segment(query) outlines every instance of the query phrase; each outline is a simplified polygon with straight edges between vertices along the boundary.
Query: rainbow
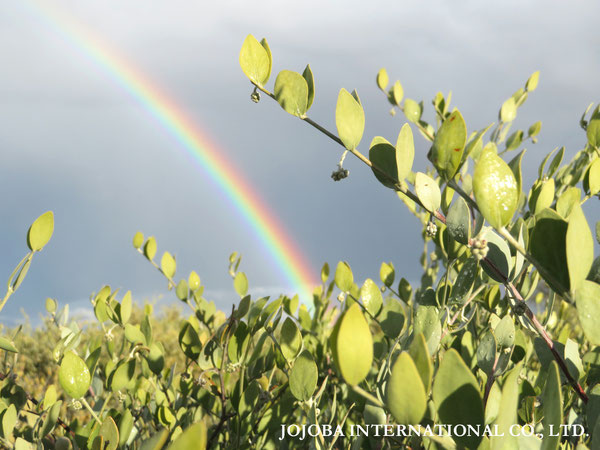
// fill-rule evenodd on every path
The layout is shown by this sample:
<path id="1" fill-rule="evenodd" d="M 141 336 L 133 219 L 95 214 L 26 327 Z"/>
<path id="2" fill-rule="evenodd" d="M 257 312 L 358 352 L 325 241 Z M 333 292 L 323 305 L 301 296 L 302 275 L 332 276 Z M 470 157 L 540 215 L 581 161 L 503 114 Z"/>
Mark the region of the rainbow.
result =
<path id="1" fill-rule="evenodd" d="M 280 222 L 264 203 L 237 168 L 226 158 L 225 152 L 212 142 L 208 135 L 189 119 L 181 108 L 167 96 L 153 83 L 135 69 L 133 65 L 121 57 L 112 49 L 70 18 L 35 1 L 30 1 L 28 10 L 105 72 L 145 109 L 179 145 L 209 176 L 218 187 L 222 190 L 268 252 L 295 293 L 299 293 L 302 300 L 310 305 L 312 301 L 311 290 L 317 284 L 314 280 L 315 272 Z"/>

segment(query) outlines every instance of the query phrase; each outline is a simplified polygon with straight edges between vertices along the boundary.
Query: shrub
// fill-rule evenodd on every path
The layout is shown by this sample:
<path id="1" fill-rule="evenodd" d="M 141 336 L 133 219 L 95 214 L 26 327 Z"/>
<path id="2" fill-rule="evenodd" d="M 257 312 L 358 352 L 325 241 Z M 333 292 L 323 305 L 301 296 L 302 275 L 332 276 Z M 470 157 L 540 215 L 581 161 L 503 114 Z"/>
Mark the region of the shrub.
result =
<path id="1" fill-rule="evenodd" d="M 357 284 L 349 264 L 339 261 L 332 274 L 325 263 L 311 305 L 300 304 L 298 297 L 252 298 L 237 254 L 231 255 L 229 271 L 239 300 L 227 314 L 204 298 L 204 287 L 196 272 L 180 277 L 175 258 L 166 250 L 158 261 L 156 240 L 136 232 L 132 245 L 166 278 L 167 286 L 190 312 L 185 318 L 172 310 L 158 318 L 150 305 L 136 309 L 130 291 L 124 294 L 105 286 L 90 297 L 97 323 L 81 326 L 52 298 L 45 303 L 49 315 L 40 330 L 14 330 L 0 338 L 4 357 L 0 374 L 0 441 L 6 448 L 165 448 L 445 448 L 582 448 L 598 446 L 600 358 L 597 346 L 600 339 L 595 323 L 600 295 L 600 261 L 593 256 L 594 239 L 581 206 L 600 192 L 600 108 L 585 112 L 581 121 L 588 143 L 571 161 L 563 163 L 564 147 L 547 155 L 530 190 L 523 186 L 521 167 L 524 149 L 507 164 L 502 157 L 536 138 L 542 123 L 508 134 L 524 101 L 537 85 L 537 72 L 500 107 L 499 123 L 469 134 L 461 113 L 439 92 L 433 100 L 435 126 L 425 121 L 423 103 L 406 98 L 398 80 L 391 87 L 384 68 L 377 74 L 377 83 L 394 109 L 402 111 L 408 122 L 401 126 L 395 146 L 383 137 L 373 138 L 367 157 L 357 149 L 363 135 L 365 115 L 358 93 L 341 90 L 336 104 L 336 135 L 306 116 L 314 98 L 314 77 L 308 65 L 302 74 L 284 70 L 279 73 L 272 93 L 266 87 L 273 65 L 268 43 L 248 35 L 240 54 L 240 65 L 254 87 L 251 97 L 256 103 L 263 94 L 344 147 L 340 162 L 332 177 L 338 181 L 349 175 L 342 165 L 347 152 L 361 159 L 385 187 L 393 190 L 420 222 L 424 244 L 420 285 L 413 286 L 389 263 L 381 264 L 380 279 Z M 7 293 L 0 303 L 0 310 L 23 281 L 33 257 L 51 239 L 54 223 L 51 211 L 37 218 L 28 232 L 29 252 L 9 277 Z M 433 166 L 413 172 L 414 151 L 413 129 L 432 144 L 428 157 Z"/>

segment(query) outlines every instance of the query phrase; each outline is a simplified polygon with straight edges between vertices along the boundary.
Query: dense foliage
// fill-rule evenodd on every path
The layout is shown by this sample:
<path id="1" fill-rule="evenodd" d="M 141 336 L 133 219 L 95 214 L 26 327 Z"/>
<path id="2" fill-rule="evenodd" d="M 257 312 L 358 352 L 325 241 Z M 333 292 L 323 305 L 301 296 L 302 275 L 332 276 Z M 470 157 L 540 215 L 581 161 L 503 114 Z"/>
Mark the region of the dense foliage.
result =
<path id="1" fill-rule="evenodd" d="M 167 286 L 189 311 L 189 317 L 169 310 L 162 316 L 155 315 L 151 305 L 136 309 L 130 291 L 123 294 L 106 286 L 91 296 L 96 324 L 77 322 L 53 298 L 46 301 L 48 316 L 42 328 L 4 331 L 0 343 L 4 356 L 0 373 L 0 442 L 4 447 L 22 449 L 39 447 L 109 449 L 124 447 L 149 449 L 236 448 L 482 448 L 590 448 L 600 447 L 600 331 L 595 322 L 600 310 L 600 259 L 594 259 L 594 239 L 581 205 L 587 201 L 596 202 L 600 187 L 600 108 L 585 112 L 580 122 L 588 142 L 570 161 L 563 161 L 565 148 L 549 152 L 540 165 L 537 179 L 530 188 L 524 186 L 521 170 L 524 148 L 507 163 L 503 159 L 537 137 L 542 123 L 509 134 L 519 108 L 538 84 L 538 72 L 501 105 L 498 123 L 469 134 L 460 110 L 450 108 L 450 96 L 434 96 L 432 124 L 425 120 L 423 103 L 406 98 L 398 80 L 391 87 L 384 68 L 377 74 L 377 84 L 393 107 L 402 111 L 408 122 L 401 126 L 395 145 L 379 135 L 370 141 L 368 157 L 359 151 L 366 117 L 357 93 L 341 89 L 335 111 L 336 135 L 306 116 L 315 96 L 313 73 L 308 65 L 302 74 L 286 70 L 279 72 L 272 93 L 266 87 L 272 71 L 272 54 L 266 41 L 247 36 L 240 53 L 240 65 L 254 86 L 251 99 L 258 103 L 261 93 L 275 99 L 285 111 L 303 120 L 344 147 L 334 180 L 349 176 L 342 164 L 348 151 L 365 163 L 384 187 L 392 189 L 421 225 L 424 247 L 420 260 L 423 270 L 419 286 L 413 286 L 389 263 L 381 264 L 380 279 L 357 283 L 347 262 L 338 263 L 333 274 L 325 263 L 311 305 L 301 304 L 298 297 L 252 298 L 237 254 L 231 255 L 229 269 L 238 298 L 231 312 L 221 312 L 203 296 L 204 288 L 196 272 L 179 276 L 175 258 L 166 250 L 158 260 L 156 239 L 136 233 L 132 244 L 166 278 Z M 52 212 L 45 213 L 33 223 L 26 238 L 30 251 L 11 274 L 0 310 L 23 281 L 35 254 L 49 242 L 55 225 Z M 431 145 L 428 158 L 433 166 L 414 172 L 414 129 Z"/>

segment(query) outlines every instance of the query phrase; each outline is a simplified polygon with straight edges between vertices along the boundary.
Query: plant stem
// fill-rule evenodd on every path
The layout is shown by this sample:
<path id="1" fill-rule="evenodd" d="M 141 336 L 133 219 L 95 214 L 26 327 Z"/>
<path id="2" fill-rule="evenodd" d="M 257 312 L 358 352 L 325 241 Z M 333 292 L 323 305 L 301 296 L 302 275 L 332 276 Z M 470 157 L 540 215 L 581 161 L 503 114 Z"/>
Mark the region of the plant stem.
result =
<path id="1" fill-rule="evenodd" d="M 102 425 L 102 421 L 100 419 L 93 410 L 89 404 L 85 399 L 84 397 L 81 397 L 79 400 L 86 408 L 90 413 L 95 420 L 101 425 Z"/>
<path id="2" fill-rule="evenodd" d="M 519 243 L 505 227 L 501 227 L 498 231 L 501 236 L 503 237 L 536 268 L 542 277 L 552 285 L 551 287 L 556 291 L 556 288 L 561 286 L 552 274 L 551 274 Z M 568 292 L 561 293 L 559 294 L 570 303 L 574 303 L 573 302 Z"/>
<path id="3" fill-rule="evenodd" d="M 351 387 L 355 392 L 368 400 L 376 405 L 380 407 L 384 407 L 385 406 L 378 398 L 367 392 L 361 388 L 357 385 L 355 385 Z"/>

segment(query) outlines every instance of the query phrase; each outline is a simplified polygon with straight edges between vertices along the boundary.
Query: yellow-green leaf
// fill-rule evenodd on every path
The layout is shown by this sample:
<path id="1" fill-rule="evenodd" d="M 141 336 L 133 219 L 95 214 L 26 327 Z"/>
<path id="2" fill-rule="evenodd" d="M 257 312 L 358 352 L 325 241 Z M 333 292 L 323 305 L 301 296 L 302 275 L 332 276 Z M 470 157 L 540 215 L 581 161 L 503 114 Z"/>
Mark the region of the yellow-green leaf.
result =
<path id="1" fill-rule="evenodd" d="M 381 68 L 378 73 L 376 79 L 377 84 L 379 88 L 380 89 L 385 92 L 386 89 L 389 82 L 389 78 L 387 72 L 385 68 Z"/>
<path id="2" fill-rule="evenodd" d="M 397 140 L 396 147 L 397 180 L 402 181 L 411 173 L 414 160 L 414 143 L 413 134 L 409 124 L 405 123 L 402 127 Z"/>
<path id="3" fill-rule="evenodd" d="M 246 276 L 244 272 L 237 272 L 234 279 L 234 288 L 239 295 L 243 298 L 247 294 L 248 286 L 248 281 Z"/>
<path id="4" fill-rule="evenodd" d="M 52 236 L 54 229 L 54 216 L 52 211 L 47 211 L 36 219 L 30 227 L 28 233 L 27 240 L 29 248 L 33 251 L 39 251 L 48 243 Z"/>
<path id="5" fill-rule="evenodd" d="M 262 86 L 268 81 L 271 71 L 272 64 L 270 51 L 264 39 L 264 45 L 258 42 L 254 36 L 248 35 L 243 44 L 239 56 L 239 63 L 245 75 L 255 84 Z"/>
<path id="6" fill-rule="evenodd" d="M 62 388 L 67 394 L 76 399 L 83 397 L 87 391 L 91 383 L 91 378 L 89 370 L 87 366 L 83 360 L 73 352 L 69 351 L 64 354 L 58 373 L 58 378 Z"/>
<path id="7" fill-rule="evenodd" d="M 433 398 L 438 414 L 441 423 L 451 425 L 463 425 L 483 426 L 484 420 L 484 410 L 477 380 L 455 349 L 450 349 L 444 354 L 435 378 L 433 386 Z M 477 448 L 482 438 L 481 435 L 472 434 L 463 436 L 453 436 L 458 444 L 470 448 Z"/>
<path id="8" fill-rule="evenodd" d="M 311 398 L 316 388 L 318 379 L 318 370 L 311 354 L 308 350 L 304 350 L 295 361 L 292 369 L 290 373 L 289 384 L 291 393 L 297 399 L 301 401 L 306 401 Z"/>
<path id="9" fill-rule="evenodd" d="M 144 240 L 144 236 L 140 231 L 136 232 L 133 238 L 133 244 L 134 248 L 139 249 L 143 244 Z"/>
<path id="10" fill-rule="evenodd" d="M 104 446 L 101 448 L 104 450 L 117 450 L 119 443 L 119 432 L 115 422 L 112 417 L 108 416 L 103 421 L 98 434 L 104 438 Z"/>
<path id="11" fill-rule="evenodd" d="M 338 319 L 339 327 L 337 331 L 334 359 L 343 377 L 348 384 L 353 385 L 359 384 L 367 375 L 370 371 L 373 359 L 373 341 L 369 326 L 362 313 L 359 304 L 355 303 Z"/>
<path id="12" fill-rule="evenodd" d="M 347 90 L 342 88 L 339 93 L 336 108 L 335 118 L 339 137 L 345 147 L 349 150 L 354 150 L 360 143 L 364 131 L 365 123 L 365 116 L 363 108 L 359 101 L 351 94 Z"/>
<path id="13" fill-rule="evenodd" d="M 381 309 L 383 304 L 383 300 L 381 292 L 378 286 L 370 279 L 366 279 L 360 291 L 360 296 L 362 300 L 363 304 L 365 308 L 372 316 L 376 316 Z"/>
<path id="14" fill-rule="evenodd" d="M 575 203 L 568 218 L 568 224 L 566 236 L 566 247 L 567 263 L 571 289 L 575 289 L 582 280 L 586 279 L 592 265 L 594 258 L 594 239 L 582 209 L 579 203 Z"/>
<path id="15" fill-rule="evenodd" d="M 503 103 L 500 112 L 500 120 L 505 123 L 513 121 L 516 117 L 517 111 L 517 107 L 515 99 L 511 97 Z"/>
<path id="16" fill-rule="evenodd" d="M 157 244 L 155 238 L 153 237 L 149 237 L 144 246 L 144 255 L 146 256 L 148 260 L 152 261 L 156 253 L 157 248 Z"/>
<path id="17" fill-rule="evenodd" d="M 581 326 L 585 335 L 592 345 L 600 345 L 600 327 L 598 327 L 598 317 L 600 317 L 600 284 L 587 280 L 583 280 L 577 287 L 575 294 L 575 301 Z"/>
<path id="18" fill-rule="evenodd" d="M 336 286 L 343 292 L 348 292 L 352 289 L 353 285 L 353 276 L 352 271 L 350 267 L 347 262 L 340 261 L 337 266 L 334 278 Z"/>
<path id="19" fill-rule="evenodd" d="M 432 178 L 421 172 L 417 172 L 415 178 L 415 188 L 417 196 L 425 209 L 432 213 L 439 209 L 441 202 L 441 194 L 439 186 Z"/>
<path id="20" fill-rule="evenodd" d="M 161 269 L 164 274 L 168 279 L 172 279 L 175 274 L 176 268 L 176 262 L 173 256 L 168 252 L 164 252 L 161 261 Z"/>
<path id="21" fill-rule="evenodd" d="M 509 166 L 496 154 L 491 150 L 484 151 L 475 167 L 473 181 L 473 190 L 480 210 L 485 219 L 495 228 L 503 227 L 509 223 L 518 205 L 519 193 L 519 189 L 514 175 Z"/>
<path id="22" fill-rule="evenodd" d="M 308 108 L 308 99 L 309 89 L 306 79 L 299 73 L 287 70 L 282 70 L 278 75 L 275 82 L 274 91 L 275 98 L 284 110 L 289 113 L 298 117 L 303 117 Z"/>
<path id="23" fill-rule="evenodd" d="M 561 384 L 558 366 L 556 362 L 552 361 L 547 371 L 546 382 L 542 393 L 543 415 L 542 423 L 544 427 L 543 433 L 544 437 L 541 450 L 555 450 L 559 448 L 561 430 L 563 407 Z"/>
<path id="24" fill-rule="evenodd" d="M 168 450 L 202 450 L 206 449 L 207 441 L 207 431 L 204 422 L 197 422 L 189 427 L 178 437 L 175 440 L 168 448 Z"/>
<path id="25" fill-rule="evenodd" d="M 282 325 L 280 337 L 280 346 L 284 357 L 288 360 L 293 360 L 299 353 L 302 347 L 302 336 L 295 322 L 289 317 L 287 317 Z"/>
<path id="26" fill-rule="evenodd" d="M 530 92 L 535 90 L 537 87 L 539 79 L 539 71 L 535 71 L 529 78 L 526 83 L 526 90 Z"/>
<path id="27" fill-rule="evenodd" d="M 386 404 L 398 424 L 418 424 L 422 419 L 426 411 L 427 405 L 427 395 L 418 371 L 410 355 L 406 352 L 402 352 L 396 360 L 392 368 L 391 374 L 386 385 Z"/>
<path id="28" fill-rule="evenodd" d="M 452 179 L 456 173 L 461 161 L 467 137 L 467 131 L 465 122 L 460 112 L 456 109 L 444 122 L 436 134 L 433 143 L 431 153 L 431 160 L 441 176 L 446 180 Z"/>

